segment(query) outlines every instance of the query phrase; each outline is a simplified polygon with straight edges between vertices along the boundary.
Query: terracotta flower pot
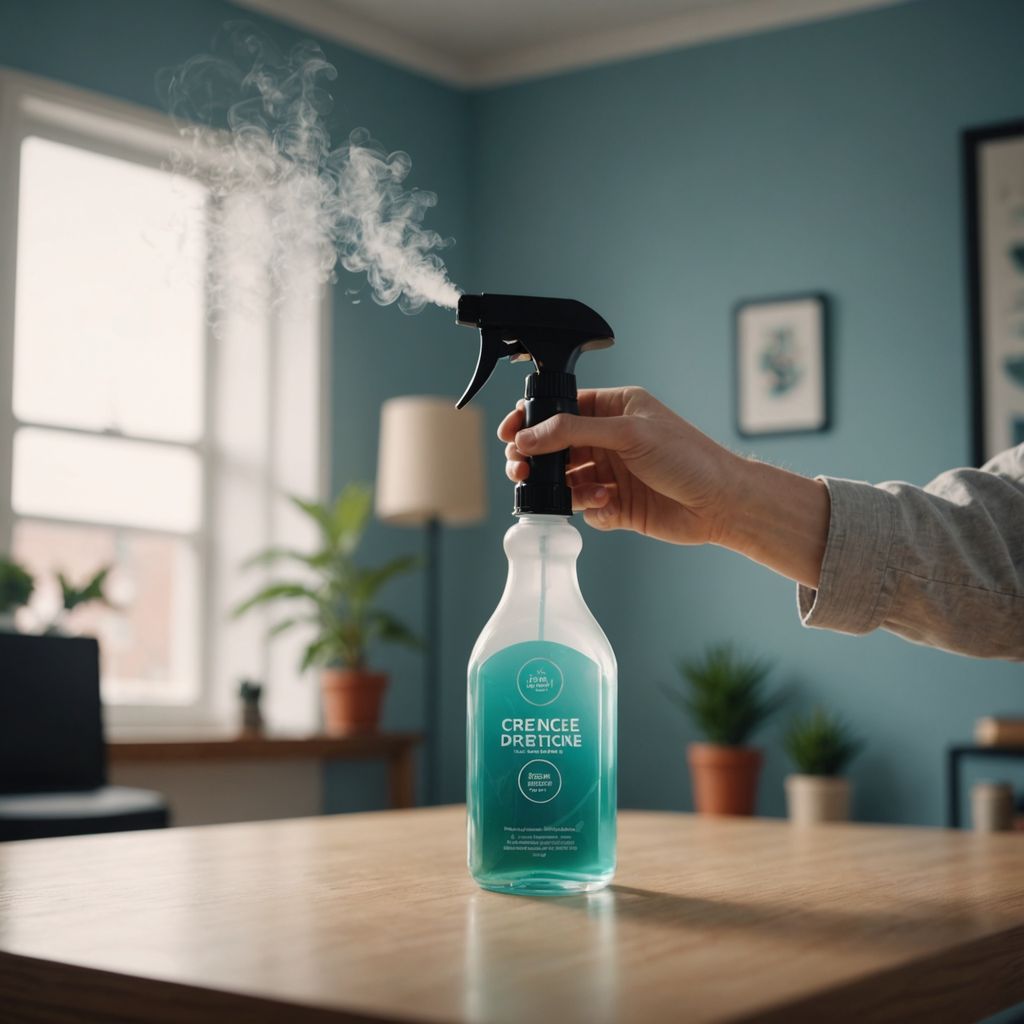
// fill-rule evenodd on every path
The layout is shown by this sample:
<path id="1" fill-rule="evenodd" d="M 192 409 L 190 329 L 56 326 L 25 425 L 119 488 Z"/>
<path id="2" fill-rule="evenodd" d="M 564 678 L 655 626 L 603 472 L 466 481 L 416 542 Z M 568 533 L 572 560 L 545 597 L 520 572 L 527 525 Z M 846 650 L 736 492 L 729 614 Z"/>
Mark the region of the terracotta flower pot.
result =
<path id="1" fill-rule="evenodd" d="M 784 779 L 789 818 L 795 825 L 809 825 L 828 822 L 845 821 L 849 819 L 850 781 L 844 777 L 797 774 L 791 774 Z"/>
<path id="2" fill-rule="evenodd" d="M 384 692 L 388 682 L 387 674 L 355 669 L 327 668 L 321 673 L 321 683 L 325 730 L 328 735 L 343 735 L 355 733 L 372 733 L 378 729 Z"/>
<path id="3" fill-rule="evenodd" d="M 754 811 L 763 753 L 758 749 L 747 747 L 733 747 L 707 743 L 691 743 L 687 751 L 696 808 L 699 813 L 711 815 L 751 815 Z"/>

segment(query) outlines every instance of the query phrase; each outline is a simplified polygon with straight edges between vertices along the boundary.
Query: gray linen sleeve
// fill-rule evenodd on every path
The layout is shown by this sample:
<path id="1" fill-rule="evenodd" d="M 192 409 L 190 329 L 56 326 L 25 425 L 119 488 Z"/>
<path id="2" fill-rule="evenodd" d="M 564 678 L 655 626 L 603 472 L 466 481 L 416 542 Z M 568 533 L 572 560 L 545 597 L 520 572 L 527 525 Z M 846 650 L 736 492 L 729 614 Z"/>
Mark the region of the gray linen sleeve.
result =
<path id="1" fill-rule="evenodd" d="M 900 482 L 874 484 L 824 477 L 831 501 L 829 533 L 818 588 L 798 587 L 798 607 L 804 625 L 861 635 L 880 627 L 912 641 L 975 657 L 1024 660 L 1024 444 L 998 455 L 981 469 L 956 469 L 943 474 L 923 488 Z"/>

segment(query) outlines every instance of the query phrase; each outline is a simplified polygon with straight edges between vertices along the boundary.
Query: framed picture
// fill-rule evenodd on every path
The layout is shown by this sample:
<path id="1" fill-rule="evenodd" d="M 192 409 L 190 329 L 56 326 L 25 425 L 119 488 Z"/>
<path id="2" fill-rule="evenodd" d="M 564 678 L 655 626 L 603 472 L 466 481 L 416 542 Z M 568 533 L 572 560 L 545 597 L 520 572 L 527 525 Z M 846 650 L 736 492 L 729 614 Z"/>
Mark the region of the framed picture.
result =
<path id="1" fill-rule="evenodd" d="M 969 281 L 970 332 L 972 351 L 973 435 L 975 459 L 979 465 L 1001 450 L 1024 442 L 1024 120 L 965 132 L 963 150 Z"/>
<path id="2" fill-rule="evenodd" d="M 735 309 L 735 387 L 737 428 L 743 436 L 823 431 L 829 426 L 827 374 L 828 309 L 826 296 L 819 294 L 806 294 L 741 302 Z"/>

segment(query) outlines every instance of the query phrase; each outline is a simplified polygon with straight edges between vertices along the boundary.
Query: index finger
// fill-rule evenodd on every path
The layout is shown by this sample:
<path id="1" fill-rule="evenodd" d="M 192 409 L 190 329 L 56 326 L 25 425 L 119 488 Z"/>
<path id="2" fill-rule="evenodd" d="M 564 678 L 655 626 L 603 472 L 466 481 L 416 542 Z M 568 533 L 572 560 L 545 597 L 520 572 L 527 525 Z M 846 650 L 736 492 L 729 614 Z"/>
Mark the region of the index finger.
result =
<path id="1" fill-rule="evenodd" d="M 497 435 L 500 440 L 507 443 L 513 441 L 517 433 L 524 425 L 524 399 L 519 399 L 514 410 L 507 414 L 497 428 Z M 579 389 L 578 396 L 579 414 L 586 416 L 595 415 L 597 401 L 601 391 L 611 389 L 589 389 Z"/>
<path id="2" fill-rule="evenodd" d="M 578 390 L 578 406 L 580 415 L 594 415 L 597 397 L 599 389 L 587 388 Z"/>
<path id="3" fill-rule="evenodd" d="M 524 402 L 521 398 L 517 403 L 516 408 L 505 416 L 501 422 L 497 430 L 497 435 L 499 439 L 505 442 L 509 442 L 513 441 L 517 432 L 522 428 L 524 420 Z"/>

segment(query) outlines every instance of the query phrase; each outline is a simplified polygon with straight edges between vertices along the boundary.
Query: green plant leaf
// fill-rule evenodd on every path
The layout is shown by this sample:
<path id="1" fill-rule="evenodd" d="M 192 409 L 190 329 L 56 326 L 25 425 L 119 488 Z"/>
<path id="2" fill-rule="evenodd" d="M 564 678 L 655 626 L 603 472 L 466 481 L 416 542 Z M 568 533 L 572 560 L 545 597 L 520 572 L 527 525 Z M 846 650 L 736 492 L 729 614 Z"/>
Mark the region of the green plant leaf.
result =
<path id="1" fill-rule="evenodd" d="M 332 540 L 344 555 L 351 555 L 361 540 L 366 528 L 372 510 L 373 492 L 367 484 L 351 483 L 338 495 L 330 514 Z"/>
<path id="2" fill-rule="evenodd" d="M 318 620 L 316 616 L 297 616 L 279 621 L 269 629 L 267 635 L 269 639 L 282 634 L 297 625 Z"/>
<path id="3" fill-rule="evenodd" d="M 69 580 L 62 571 L 58 571 L 56 575 L 61 591 L 63 608 L 67 610 L 73 607 L 78 593 Z"/>
<path id="4" fill-rule="evenodd" d="M 820 708 L 815 708 L 808 715 L 793 717 L 783 738 L 783 746 L 801 774 L 831 776 L 839 775 L 862 748 L 863 742 L 856 737 L 841 718 Z"/>
<path id="5" fill-rule="evenodd" d="M 368 618 L 381 640 L 416 649 L 420 649 L 424 646 L 422 640 L 402 622 L 390 613 L 382 611 L 372 612 Z"/>
<path id="6" fill-rule="evenodd" d="M 290 499 L 291 503 L 315 522 L 320 529 L 325 539 L 330 542 L 333 536 L 331 518 L 326 508 L 322 503 L 306 500 L 291 494 Z"/>
<path id="7" fill-rule="evenodd" d="M 324 639 L 318 639 L 309 644 L 305 649 L 300 666 L 300 671 L 304 672 L 313 665 L 319 663 L 324 663 L 330 659 L 327 655 L 328 645 Z"/>
<path id="8" fill-rule="evenodd" d="M 320 595 L 309 586 L 298 582 L 279 582 L 264 587 L 255 594 L 235 607 L 232 612 L 232 617 L 238 617 L 257 605 L 281 599 L 305 598 L 320 606 Z"/>
<path id="9" fill-rule="evenodd" d="M 100 569 L 87 583 L 82 592 L 83 601 L 91 601 L 96 600 L 106 602 L 106 598 L 103 592 L 104 585 L 112 567 L 108 565 Z"/>
<path id="10" fill-rule="evenodd" d="M 109 605 L 109 601 L 103 591 L 106 579 L 113 567 L 109 565 L 98 570 L 83 586 L 76 586 L 61 572 L 56 573 L 61 590 L 63 608 L 67 611 L 72 611 L 78 606 L 96 601 Z"/>
<path id="11" fill-rule="evenodd" d="M 9 558 L 0 557 L 0 613 L 7 614 L 28 603 L 34 590 L 34 579 L 23 567 Z"/>
<path id="12" fill-rule="evenodd" d="M 394 558 L 377 569 L 361 571 L 353 582 L 353 593 L 356 600 L 368 603 L 374 598 L 383 585 L 396 576 L 409 572 L 419 564 L 419 556 L 411 555 L 405 555 Z"/>
<path id="13" fill-rule="evenodd" d="M 321 569 L 330 562 L 332 555 L 331 550 L 324 550 L 308 554 L 292 549 L 277 547 L 271 547 L 255 554 L 245 561 L 242 567 L 246 569 L 256 567 L 267 567 L 283 560 L 295 561 L 314 569 Z"/>

